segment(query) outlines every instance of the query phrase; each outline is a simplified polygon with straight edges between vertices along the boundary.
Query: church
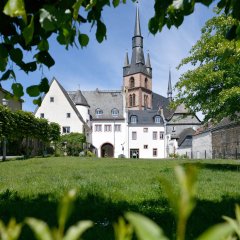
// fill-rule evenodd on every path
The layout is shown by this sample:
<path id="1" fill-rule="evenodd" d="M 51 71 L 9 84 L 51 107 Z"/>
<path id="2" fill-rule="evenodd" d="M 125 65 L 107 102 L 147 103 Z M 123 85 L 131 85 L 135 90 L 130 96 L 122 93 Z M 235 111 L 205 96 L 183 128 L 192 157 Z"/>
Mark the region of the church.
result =
<path id="1" fill-rule="evenodd" d="M 175 110 L 170 109 L 169 105 L 173 99 L 172 94 L 171 73 L 169 73 L 167 96 L 165 97 L 153 92 L 152 85 L 152 70 L 149 52 L 146 56 L 143 47 L 143 37 L 141 33 L 139 10 L 137 7 L 136 14 L 134 32 L 132 39 L 132 50 L 130 62 L 127 52 L 126 54 L 123 69 L 123 80 L 122 89 L 116 90 L 102 90 L 98 89 L 91 91 L 78 90 L 76 91 L 66 91 L 57 79 L 53 78 L 49 91 L 42 99 L 42 105 L 35 110 L 35 116 L 41 118 L 45 118 L 60 125 L 62 134 L 67 134 L 71 132 L 77 132 L 86 134 L 87 141 L 98 157 L 108 157 L 147 158 L 152 159 L 167 158 L 169 154 L 177 152 L 179 147 L 179 139 L 181 139 L 181 143 L 189 143 L 188 138 L 189 130 L 194 130 L 200 126 L 201 122 L 195 115 L 191 115 L 187 109 L 182 105 L 178 106 Z"/>

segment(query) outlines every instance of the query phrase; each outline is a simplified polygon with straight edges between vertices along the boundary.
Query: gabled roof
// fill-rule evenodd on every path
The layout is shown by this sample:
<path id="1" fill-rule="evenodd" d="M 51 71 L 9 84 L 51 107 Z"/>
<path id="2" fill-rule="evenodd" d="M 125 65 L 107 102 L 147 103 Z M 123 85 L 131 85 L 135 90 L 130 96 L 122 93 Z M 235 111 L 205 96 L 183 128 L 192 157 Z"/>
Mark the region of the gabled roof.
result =
<path id="1" fill-rule="evenodd" d="M 194 130 L 191 128 L 186 128 L 188 129 L 184 129 L 179 135 L 178 144 L 178 146 L 181 146 L 184 142 L 186 138 L 191 139 L 194 134 L 195 134 L 195 130 Z M 184 146 L 186 147 L 189 146 L 190 148 L 191 144 L 191 141 L 187 141 Z"/>
<path id="2" fill-rule="evenodd" d="M 164 122 L 159 111 L 157 110 L 129 110 L 128 113 L 128 123 L 131 125 L 154 125 L 163 126 L 164 124 Z M 137 118 L 137 123 L 135 124 L 131 124 L 131 118 L 132 116 L 136 116 Z M 160 123 L 155 123 L 155 116 L 160 116 Z"/>

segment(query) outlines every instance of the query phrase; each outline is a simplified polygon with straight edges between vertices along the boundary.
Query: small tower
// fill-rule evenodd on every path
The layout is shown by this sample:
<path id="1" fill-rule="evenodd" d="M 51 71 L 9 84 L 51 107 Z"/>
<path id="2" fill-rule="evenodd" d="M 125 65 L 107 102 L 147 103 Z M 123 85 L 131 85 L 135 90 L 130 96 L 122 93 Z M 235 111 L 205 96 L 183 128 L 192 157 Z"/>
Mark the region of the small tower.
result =
<path id="1" fill-rule="evenodd" d="M 167 97 L 170 103 L 172 100 L 172 90 L 171 75 L 171 71 L 169 68 L 169 77 L 168 84 Z"/>
<path id="2" fill-rule="evenodd" d="M 147 60 L 145 64 L 145 61 L 143 49 L 143 38 L 141 32 L 139 10 L 137 5 L 136 14 L 134 31 L 134 35 L 132 38 L 132 50 L 131 61 L 129 64 L 128 55 L 126 53 L 125 60 L 123 70 L 123 83 L 124 89 L 127 89 L 126 93 L 126 105 L 127 109 L 137 110 L 152 109 L 152 71 L 149 54 L 147 54 Z"/>

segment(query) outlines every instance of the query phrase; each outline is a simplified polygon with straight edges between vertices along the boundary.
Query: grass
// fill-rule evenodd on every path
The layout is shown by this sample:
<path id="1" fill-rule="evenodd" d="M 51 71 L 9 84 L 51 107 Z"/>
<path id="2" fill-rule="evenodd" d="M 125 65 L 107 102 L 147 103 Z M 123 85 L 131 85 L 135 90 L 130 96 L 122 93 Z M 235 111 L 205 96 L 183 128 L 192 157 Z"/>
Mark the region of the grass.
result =
<path id="1" fill-rule="evenodd" d="M 0 167 L 0 218 L 7 222 L 13 215 L 18 221 L 22 221 L 26 216 L 33 216 L 45 220 L 52 226 L 56 225 L 57 204 L 60 197 L 71 188 L 76 188 L 78 192 L 78 197 L 73 215 L 69 222 L 73 223 L 80 219 L 91 219 L 96 223 L 93 229 L 85 234 L 85 239 L 114 239 L 112 225 L 125 211 L 133 211 L 140 212 L 148 216 L 161 225 L 170 239 L 174 239 L 175 225 L 173 214 L 169 206 L 163 189 L 160 182 L 160 178 L 166 178 L 173 183 L 173 191 L 177 191 L 177 185 L 174 175 L 174 167 L 178 164 L 187 164 L 194 162 L 189 160 L 138 160 L 116 159 L 87 159 L 70 157 L 60 158 L 44 158 L 1 162 Z M 198 203 L 189 221 L 187 239 L 193 239 L 209 226 L 220 221 L 222 215 L 234 216 L 234 203 L 240 203 L 240 162 L 233 160 L 212 160 L 204 161 L 194 161 L 199 168 L 197 185 L 198 193 L 197 197 Z M 29 230 L 25 226 L 21 239 L 34 239 Z"/>

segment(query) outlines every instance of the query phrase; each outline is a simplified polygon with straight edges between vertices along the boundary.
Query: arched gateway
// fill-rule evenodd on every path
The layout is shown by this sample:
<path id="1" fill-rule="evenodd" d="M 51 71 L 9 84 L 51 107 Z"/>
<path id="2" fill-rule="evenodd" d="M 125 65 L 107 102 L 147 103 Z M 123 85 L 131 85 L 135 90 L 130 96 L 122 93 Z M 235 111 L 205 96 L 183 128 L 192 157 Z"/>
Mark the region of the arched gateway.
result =
<path id="1" fill-rule="evenodd" d="M 101 150 L 101 157 L 113 157 L 113 145 L 109 143 L 106 143 L 102 145 Z"/>

